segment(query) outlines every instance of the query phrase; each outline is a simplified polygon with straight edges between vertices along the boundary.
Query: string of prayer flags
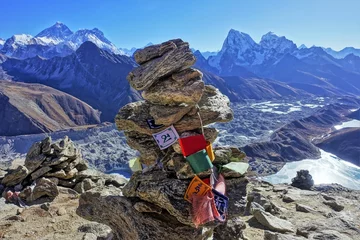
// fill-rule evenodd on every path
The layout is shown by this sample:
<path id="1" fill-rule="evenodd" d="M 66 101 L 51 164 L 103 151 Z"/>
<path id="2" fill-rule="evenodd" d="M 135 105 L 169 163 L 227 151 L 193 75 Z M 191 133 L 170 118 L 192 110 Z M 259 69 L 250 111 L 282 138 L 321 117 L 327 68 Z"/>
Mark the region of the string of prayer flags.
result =
<path id="1" fill-rule="evenodd" d="M 157 133 L 153 134 L 153 137 L 157 143 L 160 149 L 162 150 L 167 148 L 174 144 L 179 138 L 179 136 L 176 130 L 173 125 L 172 125 L 167 128 Z"/>

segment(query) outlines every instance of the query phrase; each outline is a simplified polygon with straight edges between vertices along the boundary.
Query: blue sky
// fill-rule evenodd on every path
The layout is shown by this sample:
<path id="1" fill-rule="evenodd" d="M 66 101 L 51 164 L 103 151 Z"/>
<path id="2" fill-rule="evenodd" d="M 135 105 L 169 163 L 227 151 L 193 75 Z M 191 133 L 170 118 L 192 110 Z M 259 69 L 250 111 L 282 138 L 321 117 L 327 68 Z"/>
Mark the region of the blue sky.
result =
<path id="1" fill-rule="evenodd" d="M 180 1 L 164 0 L 26 0 L 14 0 L 8 1 L 0 0 L 0 37 L 7 38 L 14 34 L 25 33 L 35 35 L 43 29 L 52 25 L 57 21 L 63 22 L 73 31 L 83 28 L 98 28 L 104 32 L 106 37 L 120 47 L 140 47 L 150 42 L 157 43 L 173 38 L 181 38 L 189 42 L 193 48 L 204 50 L 219 50 L 228 32 L 232 28 L 249 34 L 257 43 L 263 34 L 272 31 L 279 35 L 284 35 L 299 45 L 304 43 L 308 46 L 314 45 L 334 48 L 339 50 L 347 46 L 360 47 L 360 0 L 234 0 L 184 0 Z"/>

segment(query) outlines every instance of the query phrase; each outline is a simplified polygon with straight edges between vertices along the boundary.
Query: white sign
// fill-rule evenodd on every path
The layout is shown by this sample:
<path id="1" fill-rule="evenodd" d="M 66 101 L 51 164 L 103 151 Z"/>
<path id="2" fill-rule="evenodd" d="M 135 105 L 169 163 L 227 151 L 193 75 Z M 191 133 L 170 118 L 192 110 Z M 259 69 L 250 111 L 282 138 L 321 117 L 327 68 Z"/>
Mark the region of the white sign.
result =
<path id="1" fill-rule="evenodd" d="M 162 131 L 154 134 L 153 135 L 154 138 L 161 150 L 165 149 L 169 147 L 175 143 L 179 138 L 179 136 L 174 126 L 171 126 Z"/>

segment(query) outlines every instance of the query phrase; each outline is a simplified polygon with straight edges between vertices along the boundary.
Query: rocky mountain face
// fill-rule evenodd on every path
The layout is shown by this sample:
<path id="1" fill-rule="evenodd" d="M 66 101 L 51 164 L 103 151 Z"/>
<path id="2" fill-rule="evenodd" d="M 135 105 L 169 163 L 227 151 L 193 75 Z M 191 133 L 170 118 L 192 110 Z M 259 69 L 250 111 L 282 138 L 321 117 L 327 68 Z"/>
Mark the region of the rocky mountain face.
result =
<path id="1" fill-rule="evenodd" d="M 360 93 L 359 77 L 359 68 L 360 58 L 356 54 L 350 55 L 343 59 L 338 59 L 330 55 L 321 47 L 299 48 L 291 41 L 284 37 L 280 37 L 271 32 L 264 35 L 258 44 L 247 34 L 232 29 L 225 40 L 221 50 L 216 56 L 212 56 L 207 59 L 200 57 L 201 53 L 197 53 L 198 62 L 197 67 L 221 76 L 232 76 L 249 77 L 250 74 L 256 74 L 257 77 L 285 82 L 294 88 L 300 89 L 310 94 L 323 95 L 337 95 L 350 94 L 357 95 Z"/>
<path id="2" fill-rule="evenodd" d="M 26 34 L 15 35 L 5 41 L 2 47 L 0 47 L 0 53 L 14 58 L 23 59 L 32 58 L 38 56 L 45 58 L 50 58 L 58 56 L 62 56 L 63 57 L 71 54 L 79 48 L 84 42 L 88 41 L 92 42 L 102 49 L 110 52 L 116 54 L 124 55 L 125 53 L 117 48 L 114 44 L 109 41 L 99 29 L 95 28 L 91 30 L 83 29 L 73 32 L 63 23 L 57 22 L 52 26 L 42 31 L 34 37 Z"/>
<path id="3" fill-rule="evenodd" d="M 0 135 L 5 136 L 40 133 L 43 132 L 50 132 L 77 126 L 100 123 L 100 113 L 84 102 L 76 98 L 47 86 L 39 84 L 33 84 L 19 83 L 0 80 L 0 101 L 1 105 L 0 114 L 0 120 L 2 123 L 0 127 Z"/>
<path id="4" fill-rule="evenodd" d="M 101 49 L 91 42 L 85 42 L 77 51 L 70 55 L 62 58 L 58 57 L 47 59 L 36 57 L 23 60 L 9 58 L 0 65 L 15 81 L 32 82 L 41 83 L 55 88 L 70 94 L 84 101 L 96 109 L 101 110 L 101 121 L 112 121 L 119 107 L 129 102 L 140 99 L 139 93 L 130 89 L 125 78 L 127 74 L 136 64 L 132 59 L 126 56 L 116 55 Z"/>
<path id="5" fill-rule="evenodd" d="M 326 151 L 330 152 L 343 159 L 360 167 L 360 128 L 344 128 L 339 130 L 332 133 L 316 143 L 317 146 Z"/>

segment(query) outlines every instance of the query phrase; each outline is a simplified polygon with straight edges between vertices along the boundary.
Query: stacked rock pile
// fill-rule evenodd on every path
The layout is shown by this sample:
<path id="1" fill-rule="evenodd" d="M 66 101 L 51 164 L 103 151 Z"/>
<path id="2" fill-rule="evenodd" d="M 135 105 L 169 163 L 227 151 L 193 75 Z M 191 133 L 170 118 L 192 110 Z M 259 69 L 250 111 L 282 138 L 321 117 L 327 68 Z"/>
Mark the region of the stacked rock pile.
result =
<path id="1" fill-rule="evenodd" d="M 130 84 L 135 90 L 142 91 L 143 101 L 133 102 L 120 109 L 115 119 L 118 130 L 124 130 L 127 142 L 131 148 L 139 151 L 142 171 L 136 171 L 122 192 L 126 198 L 119 199 L 119 204 L 132 205 L 140 213 L 131 216 L 121 213 L 116 224 L 109 219 L 108 223 L 121 236 L 130 234 L 118 227 L 121 222 L 137 221 L 142 227 L 141 231 L 133 232 L 139 240 L 145 234 L 152 232 L 153 239 L 165 239 L 157 236 L 165 231 L 156 230 L 158 224 L 170 228 L 175 237 L 183 235 L 184 239 L 196 239 L 204 236 L 201 227 L 184 234 L 184 229 L 190 229 L 209 221 L 194 221 L 194 215 L 196 211 L 192 197 L 197 194 L 201 197 L 207 193 L 218 184 L 221 178 L 224 185 L 224 178 L 231 177 L 225 180 L 227 201 L 222 207 L 226 208 L 228 218 L 243 214 L 245 205 L 246 185 L 247 181 L 244 176 L 249 166 L 247 163 L 241 162 L 245 156 L 238 148 L 222 147 L 212 149 L 211 143 L 217 138 L 218 132 L 215 128 L 205 127 L 211 123 L 232 121 L 233 117 L 229 99 L 217 89 L 203 82 L 201 72 L 191 67 L 195 62 L 195 58 L 190 49 L 189 44 L 179 39 L 175 39 L 156 45 L 150 46 L 135 52 L 134 57 L 139 66 L 129 73 L 127 78 Z M 99 211 L 96 207 L 104 204 L 107 200 L 102 198 L 94 199 L 95 195 L 89 193 L 81 199 L 81 205 L 93 205 L 92 212 Z M 140 215 L 148 212 L 163 214 L 164 220 L 155 219 L 150 222 Z M 84 208 L 83 216 L 89 217 L 90 212 Z M 219 189 L 225 194 L 225 185 Z M 170 224 L 166 222 L 166 218 L 172 219 Z M 168 218 L 163 210 L 170 213 Z M 213 227 L 217 225 L 218 221 L 214 221 Z"/>
<path id="2" fill-rule="evenodd" d="M 88 169 L 88 164 L 82 157 L 80 151 L 75 147 L 73 142 L 66 136 L 62 140 L 53 143 L 51 138 L 48 137 L 41 141 L 33 144 L 26 156 L 24 165 L 20 165 L 16 168 L 7 170 L 3 175 L 1 181 L 0 189 L 7 200 L 20 204 L 25 203 L 29 203 L 43 197 L 48 197 L 52 198 L 56 197 L 59 193 L 57 186 L 72 188 L 80 193 L 96 187 L 104 186 L 105 184 L 124 185 L 126 181 L 123 179 L 118 179 L 114 176 L 103 174 L 94 170 Z"/>

